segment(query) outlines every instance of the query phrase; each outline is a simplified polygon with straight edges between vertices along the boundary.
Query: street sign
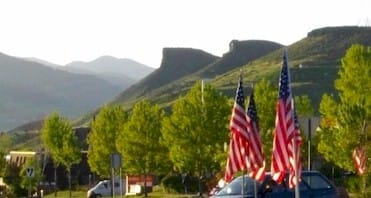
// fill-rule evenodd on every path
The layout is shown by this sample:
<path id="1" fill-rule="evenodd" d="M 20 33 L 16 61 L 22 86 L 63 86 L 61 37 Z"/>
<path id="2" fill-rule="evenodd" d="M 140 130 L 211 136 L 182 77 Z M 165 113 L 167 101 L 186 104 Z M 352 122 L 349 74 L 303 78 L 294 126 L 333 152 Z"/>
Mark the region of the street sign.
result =
<path id="1" fill-rule="evenodd" d="M 299 117 L 298 119 L 300 126 L 300 128 L 303 130 L 301 131 L 307 138 L 311 138 L 314 137 L 315 134 L 320 123 L 320 118 L 318 117 Z M 308 136 L 310 135 L 311 137 Z"/>
<path id="2" fill-rule="evenodd" d="M 35 172 L 33 167 L 28 167 L 26 170 L 26 176 L 29 177 L 34 177 L 35 176 Z"/>
<path id="3" fill-rule="evenodd" d="M 112 153 L 111 156 L 111 168 L 120 168 L 121 166 L 121 155 L 118 153 Z"/>

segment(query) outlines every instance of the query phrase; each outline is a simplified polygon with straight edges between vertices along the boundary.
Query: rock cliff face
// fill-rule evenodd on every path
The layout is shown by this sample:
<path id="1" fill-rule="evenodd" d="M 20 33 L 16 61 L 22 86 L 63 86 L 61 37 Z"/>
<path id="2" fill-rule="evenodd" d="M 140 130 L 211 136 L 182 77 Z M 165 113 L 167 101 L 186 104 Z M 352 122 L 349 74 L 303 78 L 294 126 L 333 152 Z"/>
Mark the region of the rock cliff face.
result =
<path id="1" fill-rule="evenodd" d="M 159 69 L 149 76 L 151 78 L 156 79 L 156 85 L 159 86 L 164 85 L 165 83 L 173 81 L 185 76 L 191 74 L 204 68 L 208 65 L 219 59 L 219 57 L 214 56 L 201 50 L 186 48 L 163 48 L 163 56 L 161 66 Z"/>
<path id="2" fill-rule="evenodd" d="M 222 58 L 216 61 L 210 65 L 201 72 L 201 75 L 204 77 L 210 78 L 216 75 L 222 74 L 228 71 L 246 64 L 277 49 L 284 47 L 281 44 L 269 41 L 259 40 L 250 40 L 244 41 L 232 40 L 229 47 L 230 47 L 229 51 L 222 56 Z"/>
<path id="3" fill-rule="evenodd" d="M 169 83 L 200 70 L 220 58 L 213 55 L 205 52 L 201 50 L 189 48 L 164 48 L 163 53 L 162 62 L 160 67 L 138 83 L 129 88 L 120 94 L 114 101 L 124 101 L 130 98 L 142 96 L 142 95 L 162 86 Z"/>

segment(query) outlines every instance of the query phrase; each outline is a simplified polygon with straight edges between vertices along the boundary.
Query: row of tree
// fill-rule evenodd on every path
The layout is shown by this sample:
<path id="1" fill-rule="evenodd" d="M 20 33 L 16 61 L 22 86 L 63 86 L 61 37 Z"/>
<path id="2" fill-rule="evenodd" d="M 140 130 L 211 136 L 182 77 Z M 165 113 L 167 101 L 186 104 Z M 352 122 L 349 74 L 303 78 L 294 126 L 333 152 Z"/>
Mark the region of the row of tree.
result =
<path id="1" fill-rule="evenodd" d="M 92 171 L 101 176 L 108 177 L 111 173 L 110 157 L 112 153 L 120 153 L 123 159 L 122 168 L 127 173 L 146 175 L 151 174 L 162 174 L 174 171 L 199 176 L 224 170 L 226 158 L 226 144 L 229 139 L 229 131 L 228 127 L 233 101 L 208 84 L 203 90 L 200 83 L 196 83 L 187 94 L 178 98 L 171 106 L 171 111 L 166 111 L 157 104 L 153 104 L 148 100 L 139 101 L 131 110 L 124 110 L 120 105 L 109 105 L 102 107 L 100 111 L 91 124 L 91 132 L 88 136 L 88 162 Z M 320 111 L 322 119 L 317 138 L 318 150 L 323 156 L 327 160 L 346 170 L 354 170 L 351 155 L 352 150 L 359 144 L 364 144 L 369 149 L 367 135 L 371 131 L 365 126 L 370 123 L 371 111 L 371 48 L 359 45 L 355 45 L 350 48 L 342 60 L 342 65 L 335 86 L 338 91 L 338 96 L 324 95 L 320 105 Z M 60 117 L 57 113 L 53 113 L 46 119 L 42 132 L 42 138 L 44 145 L 50 153 L 56 163 L 65 166 L 68 172 L 72 165 L 79 162 L 80 156 L 77 139 L 73 134 L 71 124 L 65 119 Z M 275 104 L 277 100 L 277 85 L 263 79 L 256 83 L 254 88 L 264 151 L 267 154 L 271 153 L 275 112 Z M 294 97 L 298 116 L 312 116 L 314 112 L 309 97 L 305 95 Z"/>
<path id="2" fill-rule="evenodd" d="M 174 171 L 199 177 L 221 171 L 225 167 L 226 155 L 226 145 L 229 139 L 229 122 L 233 101 L 219 92 L 210 85 L 206 85 L 204 89 L 201 89 L 201 83 L 196 83 L 186 95 L 179 97 L 172 106 L 172 111 L 168 113 L 157 105 L 145 100 L 138 102 L 131 111 L 126 111 L 119 105 L 104 106 L 100 111 L 91 124 L 91 130 L 87 140 L 89 146 L 88 153 L 88 162 L 92 171 L 103 177 L 109 177 L 111 173 L 111 163 L 110 158 L 113 153 L 120 153 L 123 159 L 123 169 L 126 173 L 146 175 L 151 174 L 164 174 Z M 80 157 L 77 139 L 73 135 L 72 128 L 66 119 L 60 117 L 57 113 L 53 113 L 46 120 L 42 132 L 42 141 L 56 163 L 65 166 L 68 173 L 73 163 L 79 163 Z M 254 88 L 258 107 L 261 120 L 260 125 L 262 130 L 265 153 L 270 153 L 272 138 L 271 130 L 274 125 L 274 110 L 277 92 L 275 86 L 266 80 L 262 80 L 256 84 Z M 299 114 L 308 115 L 313 113 L 309 98 L 305 96 L 295 98 Z"/>

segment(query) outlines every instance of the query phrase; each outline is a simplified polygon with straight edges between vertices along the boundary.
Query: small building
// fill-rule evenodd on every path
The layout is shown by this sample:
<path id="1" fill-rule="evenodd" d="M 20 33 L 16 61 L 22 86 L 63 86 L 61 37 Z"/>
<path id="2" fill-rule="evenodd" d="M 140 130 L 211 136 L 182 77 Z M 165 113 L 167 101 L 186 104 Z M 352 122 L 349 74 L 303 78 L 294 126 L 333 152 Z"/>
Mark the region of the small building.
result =
<path id="1" fill-rule="evenodd" d="M 37 153 L 33 151 L 10 151 L 8 155 L 7 154 L 6 159 L 8 163 L 16 165 L 17 167 L 21 167 L 22 165 L 26 163 L 27 160 L 35 157 Z"/>

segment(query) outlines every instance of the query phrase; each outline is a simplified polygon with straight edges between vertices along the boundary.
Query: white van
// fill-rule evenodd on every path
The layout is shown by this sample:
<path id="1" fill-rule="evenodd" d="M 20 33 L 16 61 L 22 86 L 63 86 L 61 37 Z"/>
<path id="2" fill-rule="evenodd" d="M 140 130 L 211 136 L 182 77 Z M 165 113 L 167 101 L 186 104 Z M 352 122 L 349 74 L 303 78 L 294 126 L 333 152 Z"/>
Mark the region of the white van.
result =
<path id="1" fill-rule="evenodd" d="M 112 181 L 110 180 L 102 180 L 96 185 L 87 191 L 87 198 L 96 198 L 100 197 L 111 196 L 112 194 Z M 115 180 L 114 188 L 115 194 L 116 195 L 125 195 L 125 180 L 122 180 L 122 181 L 121 185 L 120 182 L 119 180 Z"/>

